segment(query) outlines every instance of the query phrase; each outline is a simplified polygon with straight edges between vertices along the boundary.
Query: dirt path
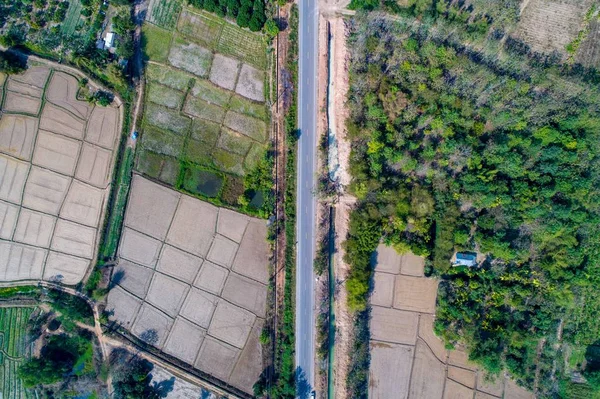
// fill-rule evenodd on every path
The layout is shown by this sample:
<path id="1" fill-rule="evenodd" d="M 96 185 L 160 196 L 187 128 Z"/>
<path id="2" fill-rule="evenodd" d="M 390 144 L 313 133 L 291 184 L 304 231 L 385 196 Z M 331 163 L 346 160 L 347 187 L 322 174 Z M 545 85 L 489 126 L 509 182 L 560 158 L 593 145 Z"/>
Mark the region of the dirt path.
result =
<path id="1" fill-rule="evenodd" d="M 111 350 L 115 348 L 122 348 L 127 350 L 146 360 L 163 368 L 176 377 L 211 391 L 221 397 L 225 397 L 234 399 L 238 399 L 238 397 L 211 384 L 182 370 L 175 366 L 149 353 L 144 351 L 132 344 L 126 343 L 111 337 L 104 337 L 104 340 L 107 345 L 111 347 Z"/>
<path id="2" fill-rule="evenodd" d="M 91 308 L 92 308 L 94 321 L 94 333 L 98 338 L 101 349 L 103 359 L 107 362 L 108 356 L 108 351 L 106 345 L 104 341 L 104 337 L 100 322 L 100 318 L 98 308 L 96 302 L 84 294 L 71 288 L 56 284 L 43 281 L 41 281 L 39 285 L 43 287 L 50 288 L 54 289 L 58 291 L 65 292 L 71 295 L 76 296 L 86 301 Z"/>

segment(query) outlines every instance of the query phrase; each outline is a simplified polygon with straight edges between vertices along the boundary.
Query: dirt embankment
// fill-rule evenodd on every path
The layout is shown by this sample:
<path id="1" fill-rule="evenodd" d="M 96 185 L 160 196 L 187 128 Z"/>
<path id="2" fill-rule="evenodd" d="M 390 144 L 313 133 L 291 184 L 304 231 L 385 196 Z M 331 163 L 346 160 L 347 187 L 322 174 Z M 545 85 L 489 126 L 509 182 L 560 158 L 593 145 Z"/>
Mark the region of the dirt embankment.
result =
<path id="1" fill-rule="evenodd" d="M 335 130 L 338 150 L 338 157 L 339 167 L 337 171 L 339 189 L 335 203 L 336 210 L 334 223 L 336 234 L 335 240 L 334 271 L 335 279 L 334 308 L 336 328 L 333 372 L 334 398 L 346 398 L 346 378 L 350 362 L 351 343 L 352 317 L 347 308 L 347 299 L 345 283 L 349 267 L 344 261 L 344 251 L 341 245 L 347 237 L 349 216 L 356 199 L 346 192 L 350 181 L 348 170 L 350 151 L 350 143 L 346 138 L 345 121 L 348 115 L 346 104 L 348 88 L 348 54 L 346 46 L 347 31 L 344 18 L 329 12 L 324 12 L 320 22 L 319 49 L 319 85 L 322 89 L 319 94 L 319 104 L 322 111 L 319 117 L 319 130 L 324 136 L 327 132 L 327 100 L 328 74 L 333 81 L 329 95 L 334 97 L 332 101 L 335 125 L 331 127 Z M 328 45 L 329 41 L 328 32 L 332 37 L 330 53 L 328 55 Z M 328 63 L 328 56 L 333 57 L 332 64 Z M 333 70 L 329 72 L 329 65 L 333 65 Z M 330 11 L 328 7 L 324 11 Z"/>

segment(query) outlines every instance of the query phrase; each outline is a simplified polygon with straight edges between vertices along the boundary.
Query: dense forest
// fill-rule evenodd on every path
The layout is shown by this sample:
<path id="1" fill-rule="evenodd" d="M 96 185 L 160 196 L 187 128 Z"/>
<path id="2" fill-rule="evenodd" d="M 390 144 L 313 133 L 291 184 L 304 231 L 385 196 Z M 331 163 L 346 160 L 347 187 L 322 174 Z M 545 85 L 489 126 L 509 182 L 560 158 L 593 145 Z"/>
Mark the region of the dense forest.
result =
<path id="1" fill-rule="evenodd" d="M 401 252 L 409 250 L 427 257 L 429 273 L 441 278 L 435 330 L 451 345 L 465 344 L 473 360 L 495 375 L 506 369 L 519 383 L 531 389 L 535 384 L 541 396 L 589 397 L 600 389 L 600 365 L 594 344 L 600 336 L 599 253 L 600 127 L 598 73 L 576 65 L 562 63 L 559 55 L 532 54 L 527 45 L 506 35 L 502 30 L 514 23 L 514 2 L 507 1 L 505 18 L 477 12 L 477 5 L 454 10 L 444 2 L 416 1 L 405 11 L 391 5 L 394 18 L 379 13 L 361 14 L 353 19 L 349 46 L 351 50 L 348 136 L 352 140 L 351 170 L 353 177 L 351 189 L 360 202 L 351 217 L 346 256 L 352 267 L 347 284 L 351 309 L 366 313 L 371 269 L 369 258 L 381 238 Z M 450 259 L 456 250 L 475 251 L 485 260 L 479 268 L 451 267 Z M 349 391 L 357 398 L 366 387 L 365 371 L 355 367 L 349 378 Z M 358 315 L 358 335 L 363 333 L 367 323 Z M 357 8 L 375 8 L 367 2 L 360 2 Z"/>
<path id="2" fill-rule="evenodd" d="M 226 16 L 235 20 L 238 25 L 242 27 L 247 28 L 255 32 L 261 30 L 266 22 L 265 0 L 188 0 L 194 6 L 216 14 L 222 17 Z"/>

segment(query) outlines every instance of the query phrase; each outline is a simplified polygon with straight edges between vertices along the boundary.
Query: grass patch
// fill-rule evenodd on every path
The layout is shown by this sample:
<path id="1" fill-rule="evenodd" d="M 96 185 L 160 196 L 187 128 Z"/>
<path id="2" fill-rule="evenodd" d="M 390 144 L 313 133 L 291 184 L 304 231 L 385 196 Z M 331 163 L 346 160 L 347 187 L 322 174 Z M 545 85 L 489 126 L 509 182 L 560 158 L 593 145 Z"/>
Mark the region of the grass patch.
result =
<path id="1" fill-rule="evenodd" d="M 178 112 L 155 104 L 147 104 L 145 111 L 145 122 L 159 128 L 177 133 L 183 136 L 188 132 L 191 125 L 191 119 L 186 116 L 182 115 Z"/>
<path id="2" fill-rule="evenodd" d="M 177 22 L 178 17 L 182 7 L 180 0 L 150 0 L 147 12 L 148 14 L 147 20 L 152 23 L 167 29 L 173 29 Z"/>
<path id="3" fill-rule="evenodd" d="M 0 308 L 0 333 L 2 337 L 0 352 L 0 390 L 3 398 L 34 398 L 33 392 L 24 387 L 21 378 L 18 377 L 17 371 L 22 362 L 30 355 L 27 343 L 27 328 L 30 317 L 34 309 L 33 307 L 7 307 L 5 308 Z"/>
<path id="4" fill-rule="evenodd" d="M 14 287 L 4 287 L 0 288 L 0 298 L 3 299 L 11 298 L 15 296 L 37 296 L 40 292 L 39 288 L 35 286 L 16 286 Z"/>
<path id="5" fill-rule="evenodd" d="M 194 43 L 190 43 L 180 36 L 176 36 L 171 47 L 168 59 L 170 64 L 200 77 L 207 77 L 211 67 L 213 55 L 211 51 Z"/>
<path id="6" fill-rule="evenodd" d="M 142 147 L 146 150 L 150 150 L 156 153 L 162 154 L 178 158 L 182 153 L 184 142 L 184 137 L 173 132 L 150 127 L 144 128 L 142 136 Z"/>
<path id="7" fill-rule="evenodd" d="M 266 126 L 265 122 L 245 115 L 229 111 L 224 120 L 224 125 L 233 130 L 241 133 L 253 139 L 262 143 L 266 142 Z"/>
<path id="8" fill-rule="evenodd" d="M 254 143 L 248 152 L 245 158 L 244 163 L 244 168 L 247 170 L 251 170 L 255 169 L 260 162 L 263 157 L 265 153 L 265 146 L 257 143 Z"/>
<path id="9" fill-rule="evenodd" d="M 249 116 L 260 119 L 264 121 L 268 121 L 269 117 L 266 105 L 254 102 L 237 95 L 233 95 L 229 103 L 229 109 L 236 112 Z"/>
<path id="10" fill-rule="evenodd" d="M 243 156 L 248 152 L 253 143 L 253 141 L 245 136 L 227 129 L 222 129 L 218 144 L 218 147 L 232 153 L 237 154 Z"/>
<path id="11" fill-rule="evenodd" d="M 179 163 L 178 159 L 164 155 L 155 153 L 151 151 L 144 150 L 139 153 L 136 167 L 141 173 L 164 182 L 165 183 L 173 186 L 177 183 L 177 179 L 179 174 Z"/>
<path id="12" fill-rule="evenodd" d="M 234 25 L 227 23 L 223 25 L 222 33 L 219 39 L 216 51 L 223 54 L 233 56 L 257 67 L 264 70 L 266 67 L 266 46 L 264 38 L 260 34 L 255 34 Z"/>
<path id="13" fill-rule="evenodd" d="M 212 49 L 216 47 L 224 24 L 227 24 L 224 20 L 218 17 L 202 11 L 199 13 L 193 12 L 189 9 L 185 9 L 180 16 L 178 24 L 178 30 L 181 34 L 190 38 L 196 40 Z"/>
<path id="14" fill-rule="evenodd" d="M 142 31 L 142 49 L 147 59 L 154 61 L 165 62 L 169 56 L 169 52 L 172 36 L 172 32 L 169 31 L 150 24 L 144 24 Z"/>
<path id="15" fill-rule="evenodd" d="M 134 158 L 133 150 L 127 147 L 119 164 L 115 184 L 115 188 L 111 196 L 108 208 L 109 214 L 104 232 L 100 249 L 100 260 L 104 261 L 113 258 L 115 255 L 120 236 L 125 210 L 125 206 L 130 185 Z"/>
<path id="16" fill-rule="evenodd" d="M 187 100 L 184 107 L 184 112 L 190 115 L 217 123 L 221 123 L 225 115 L 225 109 L 216 105 L 207 102 L 199 98 L 191 96 Z"/>
<path id="17" fill-rule="evenodd" d="M 154 81 L 179 91 L 185 91 L 190 85 L 190 83 L 193 78 L 190 74 L 167 66 L 156 64 L 148 64 L 146 68 L 146 75 L 149 80 Z"/>
<path id="18" fill-rule="evenodd" d="M 232 97 L 230 92 L 219 87 L 211 83 L 210 81 L 201 79 L 196 79 L 194 85 L 191 90 L 191 94 L 195 97 L 199 98 L 210 103 L 218 105 L 222 107 L 226 106 L 229 102 Z"/>
<path id="19" fill-rule="evenodd" d="M 243 195 L 245 190 L 244 186 L 244 182 L 242 178 L 235 176 L 227 175 L 225 181 L 221 195 L 222 201 L 227 204 L 233 206 L 239 206 L 239 198 Z"/>
<path id="20" fill-rule="evenodd" d="M 71 36 L 75 31 L 80 20 L 80 17 L 83 6 L 79 0 L 70 0 L 65 19 L 64 19 L 60 28 L 61 33 L 67 37 Z"/>
<path id="21" fill-rule="evenodd" d="M 218 168 L 226 172 L 235 174 L 236 175 L 243 175 L 244 171 L 242 166 L 243 162 L 243 157 L 232 153 L 222 149 L 215 149 L 212 154 L 214 163 Z"/>
<path id="22" fill-rule="evenodd" d="M 165 106 L 169 108 L 180 109 L 183 103 L 185 94 L 184 93 L 156 83 L 151 83 L 146 86 L 148 87 L 147 94 L 147 100 L 156 104 Z"/>
<path id="23" fill-rule="evenodd" d="M 219 136 L 220 128 L 219 124 L 212 122 L 200 119 L 194 119 L 192 126 L 191 138 L 202 142 L 209 145 L 210 147 L 214 147 L 218 140 Z"/>
<path id="24" fill-rule="evenodd" d="M 212 159 L 213 147 L 205 143 L 192 139 L 191 139 L 186 143 L 185 150 L 184 159 L 187 161 L 206 166 L 212 165 Z"/>
<path id="25" fill-rule="evenodd" d="M 81 376 L 93 374 L 95 373 L 94 363 L 93 356 L 94 355 L 93 350 L 93 346 L 91 342 L 87 342 L 86 348 L 82 355 L 79 358 L 73 367 L 73 373 L 77 376 Z"/>
<path id="26" fill-rule="evenodd" d="M 190 165 L 185 165 L 183 172 L 183 177 L 182 188 L 189 192 L 211 198 L 215 198 L 218 197 L 223 185 L 223 177 L 214 172 L 203 169 Z"/>

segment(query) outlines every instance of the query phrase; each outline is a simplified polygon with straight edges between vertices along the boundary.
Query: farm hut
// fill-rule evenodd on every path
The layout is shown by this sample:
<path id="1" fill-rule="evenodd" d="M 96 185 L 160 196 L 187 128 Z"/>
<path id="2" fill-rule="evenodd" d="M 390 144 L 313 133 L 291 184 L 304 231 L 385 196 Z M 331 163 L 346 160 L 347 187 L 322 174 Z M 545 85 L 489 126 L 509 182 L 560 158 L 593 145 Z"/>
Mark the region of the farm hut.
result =
<path id="1" fill-rule="evenodd" d="M 475 253 L 467 252 L 457 252 L 454 258 L 455 258 L 452 264 L 456 267 L 457 266 L 462 266 L 473 267 L 477 266 L 477 256 Z"/>
<path id="2" fill-rule="evenodd" d="M 104 47 L 105 49 L 109 49 L 113 47 L 115 38 L 115 33 L 111 32 L 108 32 L 105 37 L 104 40 Z"/>

